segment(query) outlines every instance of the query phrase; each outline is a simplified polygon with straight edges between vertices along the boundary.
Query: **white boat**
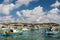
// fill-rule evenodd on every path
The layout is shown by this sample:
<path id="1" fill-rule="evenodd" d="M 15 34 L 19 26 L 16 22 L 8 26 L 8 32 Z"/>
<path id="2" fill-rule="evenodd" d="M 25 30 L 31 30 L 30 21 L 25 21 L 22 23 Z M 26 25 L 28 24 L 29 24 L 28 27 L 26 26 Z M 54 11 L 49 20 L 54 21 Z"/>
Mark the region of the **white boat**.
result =
<path id="1" fill-rule="evenodd" d="M 49 33 L 48 31 L 44 33 L 47 35 L 54 35 L 58 33 L 60 32 L 58 31 L 52 31 L 54 32 L 50 31 Z"/>
<path id="2" fill-rule="evenodd" d="M 21 35 L 23 34 L 23 30 L 13 29 L 14 30 L 6 29 L 2 31 L 2 36 L 10 36 Z"/>
<path id="3" fill-rule="evenodd" d="M 31 30 L 25 27 L 21 29 L 25 31 Z"/>

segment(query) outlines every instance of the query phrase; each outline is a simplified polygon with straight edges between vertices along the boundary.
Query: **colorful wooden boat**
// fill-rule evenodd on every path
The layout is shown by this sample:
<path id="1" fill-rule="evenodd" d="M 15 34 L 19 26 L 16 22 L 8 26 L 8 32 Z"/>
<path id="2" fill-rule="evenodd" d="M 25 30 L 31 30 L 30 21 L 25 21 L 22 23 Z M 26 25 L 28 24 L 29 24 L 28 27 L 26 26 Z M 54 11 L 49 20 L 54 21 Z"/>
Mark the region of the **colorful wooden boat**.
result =
<path id="1" fill-rule="evenodd" d="M 23 34 L 23 30 L 15 30 L 11 31 L 12 30 L 8 31 L 3 31 L 2 37 L 3 36 L 11 36 L 22 35 Z"/>

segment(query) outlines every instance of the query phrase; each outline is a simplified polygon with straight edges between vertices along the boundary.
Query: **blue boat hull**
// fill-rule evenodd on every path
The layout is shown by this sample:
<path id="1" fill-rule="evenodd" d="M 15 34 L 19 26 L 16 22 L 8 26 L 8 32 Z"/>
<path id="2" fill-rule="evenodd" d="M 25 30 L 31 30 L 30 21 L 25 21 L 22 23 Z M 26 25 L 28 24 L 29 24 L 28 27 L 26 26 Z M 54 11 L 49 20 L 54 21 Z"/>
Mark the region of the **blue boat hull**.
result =
<path id="1" fill-rule="evenodd" d="M 4 37 L 13 36 L 23 35 L 23 33 L 17 33 L 15 34 L 3 34 L 0 36 L 6 36 Z"/>
<path id="2" fill-rule="evenodd" d="M 58 31 L 54 31 L 56 32 L 45 32 L 45 35 L 55 35 L 60 32 Z"/>
<path id="3" fill-rule="evenodd" d="M 54 33 L 44 33 L 47 35 L 54 35 Z"/>

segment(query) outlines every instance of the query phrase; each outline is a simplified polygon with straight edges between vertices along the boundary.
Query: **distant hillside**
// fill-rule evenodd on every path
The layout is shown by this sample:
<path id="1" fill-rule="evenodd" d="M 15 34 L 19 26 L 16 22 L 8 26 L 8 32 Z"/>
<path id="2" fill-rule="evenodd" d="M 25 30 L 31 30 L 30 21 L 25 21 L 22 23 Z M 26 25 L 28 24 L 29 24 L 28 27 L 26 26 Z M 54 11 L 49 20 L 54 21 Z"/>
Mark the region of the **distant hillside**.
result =
<path id="1" fill-rule="evenodd" d="M 48 26 L 46 27 L 53 26 L 60 26 L 60 24 L 54 23 L 33 23 L 35 24 L 29 23 L 22 23 L 18 22 L 20 23 L 16 22 L 14 23 L 0 23 L 3 25 L 9 25 L 18 26 L 22 26 L 20 25 L 25 26 L 29 25 L 33 26 L 37 25 L 42 26 Z"/>

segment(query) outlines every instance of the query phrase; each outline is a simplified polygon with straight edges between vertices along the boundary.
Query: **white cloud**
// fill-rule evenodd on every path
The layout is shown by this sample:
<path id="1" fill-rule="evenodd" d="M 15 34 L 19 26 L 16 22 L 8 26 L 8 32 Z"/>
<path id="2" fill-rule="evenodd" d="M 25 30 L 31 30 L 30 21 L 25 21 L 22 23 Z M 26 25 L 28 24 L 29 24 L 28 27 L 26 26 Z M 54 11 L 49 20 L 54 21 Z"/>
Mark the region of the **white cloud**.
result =
<path id="1" fill-rule="evenodd" d="M 29 3 L 30 2 L 34 0 L 17 0 L 16 3 L 17 4 L 10 3 L 13 1 L 11 0 L 3 0 L 5 1 L 1 4 L 0 5 L 0 14 L 2 14 L 7 15 L 3 17 L 0 17 L 0 21 L 5 22 L 9 22 L 14 20 L 14 18 L 8 16 L 9 14 L 10 16 L 10 12 L 14 9 L 19 7 L 23 5 L 28 5 Z M 17 10 L 17 15 L 20 16 L 21 16 L 20 12 L 18 11 Z M 24 17 L 20 18 L 21 19 L 23 19 L 19 21 L 25 20 L 22 18 Z M 19 20 L 20 19 L 18 19 L 18 20 Z M 16 21 L 17 21 L 17 20 L 16 19 Z"/>
<path id="2" fill-rule="evenodd" d="M 22 22 L 35 23 L 48 23 L 49 22 L 60 23 L 60 13 L 59 15 L 60 11 L 58 8 L 54 8 L 48 11 L 49 12 L 44 12 L 43 7 L 39 6 L 37 7 L 33 8 L 35 9 L 30 10 L 26 9 L 28 10 L 17 11 L 16 13 L 18 17 L 16 21 L 12 16 L 8 16 L 0 17 L 0 21 L 3 22 Z M 48 13 L 47 14 L 47 15 L 44 14 Z"/>
<path id="3" fill-rule="evenodd" d="M 50 6 L 53 7 L 59 7 L 60 6 L 60 2 L 58 1 L 55 2 L 55 3 Z"/>
<path id="4" fill-rule="evenodd" d="M 9 15 L 11 10 L 15 9 L 15 8 L 17 8 L 23 5 L 28 5 L 30 1 L 30 2 L 34 0 L 18 0 L 16 1 L 16 4 L 11 3 L 13 0 L 4 0 L 2 4 L 0 4 L 0 13 L 4 14 L 4 15 Z M 34 1 L 35 1 L 35 0 Z"/>
<path id="5" fill-rule="evenodd" d="M 26 6 L 31 2 L 34 1 L 39 1 L 37 0 L 16 0 L 15 4 L 15 8 L 17 8 L 23 5 L 27 5 Z M 14 0 L 4 0 L 3 3 L 4 4 L 9 4 Z"/>
<path id="6" fill-rule="evenodd" d="M 41 16 L 42 19 L 45 14 L 44 10 L 43 12 L 43 7 L 39 6 L 31 10 L 24 10 L 20 11 L 20 12 L 18 16 L 21 17 L 19 16 L 27 17 L 24 19 L 23 17 L 24 20 L 22 21 L 27 22 L 37 22 L 37 18 L 38 20 Z M 20 14 L 21 12 L 22 14 L 21 16 Z"/>
<path id="7" fill-rule="evenodd" d="M 17 8 L 21 6 L 22 5 L 27 5 L 32 1 L 34 0 L 17 0 L 15 6 L 15 8 Z"/>
<path id="8" fill-rule="evenodd" d="M 8 4 L 12 2 L 14 0 L 4 0 L 3 2 L 4 4 Z"/>
<path id="9" fill-rule="evenodd" d="M 14 4 L 10 3 L 12 4 L 6 4 L 8 5 L 2 4 L 0 4 L 0 13 L 7 15 L 9 15 L 10 11 L 13 10 L 14 6 Z"/>
<path id="10" fill-rule="evenodd" d="M 7 15 L 7 16 L 2 16 L 4 17 L 0 17 L 0 22 L 25 22 L 38 23 L 44 23 L 51 22 L 60 23 L 60 13 L 59 15 L 60 11 L 58 8 L 54 8 L 50 10 L 47 12 L 45 12 L 43 8 L 44 7 L 39 6 L 34 8 L 35 9 L 30 10 L 26 9 L 27 10 L 17 11 L 16 13 L 18 17 L 16 21 L 15 18 L 11 17 L 13 16 L 8 16 L 9 14 L 11 13 L 9 12 L 15 8 L 17 8 L 21 6 L 22 5 L 27 5 L 32 1 L 34 0 L 17 0 L 16 3 L 16 4 L 11 3 L 9 4 L 8 4 L 10 0 L 5 1 L 7 0 L 5 0 L 3 4 L 0 4 L 0 13 Z M 52 4 L 51 7 L 59 7 L 60 6 L 60 2 L 56 1 L 56 3 Z M 4 3 L 5 3 L 5 4 L 4 5 Z M 47 16 L 46 14 L 47 13 Z"/>
<path id="11" fill-rule="evenodd" d="M 37 7 L 33 8 L 35 9 L 29 10 L 25 10 L 19 11 L 19 14 L 18 16 L 21 18 L 22 17 L 21 21 L 22 19 L 22 22 L 26 22 L 39 23 L 48 23 L 49 22 L 60 23 L 59 19 L 60 21 L 60 14 L 59 16 L 60 10 L 58 8 L 54 8 L 48 11 L 48 12 L 44 12 L 43 7 L 39 6 Z M 19 15 L 21 14 L 22 12 L 22 15 Z M 45 14 L 47 13 L 47 15 Z M 27 18 L 24 18 L 25 17 Z M 20 19 L 19 18 L 19 20 L 20 20 Z"/>
<path id="12" fill-rule="evenodd" d="M 21 13 L 18 11 L 15 13 L 19 16 L 21 16 Z"/>
<path id="13" fill-rule="evenodd" d="M 59 15 L 60 11 L 58 8 L 53 8 L 55 9 L 50 10 L 47 15 L 47 16 L 50 21 L 50 22 L 54 22 L 59 23 L 60 21 L 59 22 L 60 18 L 60 13 Z"/>
<path id="14" fill-rule="evenodd" d="M 55 8 L 51 10 L 50 9 L 49 14 L 58 14 L 60 11 L 58 8 Z"/>
<path id="15" fill-rule="evenodd" d="M 4 23 L 5 22 L 15 22 L 15 19 L 11 16 L 2 16 L 4 17 L 0 17 L 0 22 Z"/>

